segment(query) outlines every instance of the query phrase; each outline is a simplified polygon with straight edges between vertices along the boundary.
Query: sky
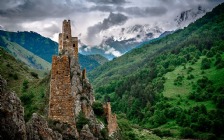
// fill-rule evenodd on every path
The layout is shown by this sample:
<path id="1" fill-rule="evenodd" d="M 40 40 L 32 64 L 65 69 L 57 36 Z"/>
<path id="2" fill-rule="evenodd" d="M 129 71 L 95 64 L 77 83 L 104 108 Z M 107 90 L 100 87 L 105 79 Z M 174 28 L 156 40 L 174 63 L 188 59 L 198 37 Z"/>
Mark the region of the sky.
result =
<path id="1" fill-rule="evenodd" d="M 0 0 L 0 29 L 10 31 L 33 31 L 57 41 L 58 39 L 58 33 L 61 32 L 62 22 L 65 19 L 70 19 L 72 23 L 72 36 L 78 36 L 85 44 L 92 45 L 96 45 L 100 43 L 103 37 L 102 32 L 108 30 L 111 28 L 121 28 L 131 26 L 135 24 L 143 24 L 158 25 L 168 30 L 172 30 L 172 24 L 169 24 L 175 17 L 183 11 L 195 8 L 201 6 L 208 11 L 224 1 L 224 0 Z"/>

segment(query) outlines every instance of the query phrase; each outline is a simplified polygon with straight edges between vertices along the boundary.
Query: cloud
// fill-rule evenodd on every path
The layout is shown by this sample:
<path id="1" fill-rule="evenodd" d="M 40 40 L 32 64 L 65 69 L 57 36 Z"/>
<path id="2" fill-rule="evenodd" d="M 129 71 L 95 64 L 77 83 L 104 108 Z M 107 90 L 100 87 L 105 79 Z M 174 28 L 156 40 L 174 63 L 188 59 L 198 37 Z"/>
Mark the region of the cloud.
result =
<path id="1" fill-rule="evenodd" d="M 86 11 L 86 7 L 83 5 L 79 3 L 75 3 L 74 1 L 68 0 L 63 1 L 55 0 L 17 0 L 8 0 L 7 2 L 3 2 L 7 0 L 4 0 L 0 2 L 0 16 L 5 17 L 14 18 L 24 20 L 22 19 L 29 20 L 37 20 L 41 19 L 42 20 L 48 18 L 53 18 L 53 17 L 57 18 L 70 15 L 70 14 L 74 13 L 74 11 L 78 12 L 82 12 Z M 11 4 L 14 3 L 15 1 L 15 4 Z"/>
<path id="2" fill-rule="evenodd" d="M 127 3 L 126 0 L 88 0 L 86 1 L 92 2 L 98 4 L 116 4 L 114 5 L 118 4 L 122 4 Z"/>
<path id="3" fill-rule="evenodd" d="M 69 19 L 73 22 L 72 27 L 73 35 L 77 35 L 82 32 L 82 36 L 79 38 L 85 43 L 89 43 L 86 41 L 96 41 L 101 42 L 103 34 L 102 31 L 108 29 L 113 26 L 118 26 L 123 28 L 137 24 L 148 24 L 153 25 L 158 23 L 163 27 L 165 26 L 165 22 L 170 21 L 183 11 L 191 9 L 200 5 L 204 8 L 209 9 L 209 10 L 221 3 L 224 2 L 224 0 L 137 0 L 69 0 L 0 0 L 0 22 L 1 28 L 11 31 L 29 31 L 31 30 L 36 32 L 47 37 L 51 37 L 55 38 L 56 34 L 61 31 L 61 24 L 64 19 Z M 120 15 L 114 14 L 112 13 L 120 13 Z M 161 23 L 162 20 L 164 23 Z"/>
<path id="4" fill-rule="evenodd" d="M 161 6 L 159 7 L 131 7 L 125 8 L 121 7 L 117 7 L 117 10 L 121 12 L 125 12 L 125 13 L 130 15 L 144 17 L 155 16 L 159 16 L 164 14 L 168 11 L 167 10 L 165 7 Z"/>
<path id="5" fill-rule="evenodd" d="M 123 54 L 113 48 L 108 49 L 106 52 L 105 50 L 105 54 L 111 54 L 116 57 L 118 57 L 122 55 Z"/>
<path id="6" fill-rule="evenodd" d="M 133 17 L 133 16 L 138 17 L 144 17 L 155 16 L 159 16 L 165 14 L 167 12 L 167 8 L 162 6 L 158 7 L 125 7 L 127 8 L 119 6 L 115 7 L 116 6 L 100 5 L 95 5 L 97 6 L 93 6 L 88 10 L 93 11 L 110 12 L 117 12 L 124 13 Z"/>
<path id="7" fill-rule="evenodd" d="M 107 19 L 106 17 L 103 21 L 96 24 L 95 25 L 88 28 L 87 37 L 87 38 L 90 43 L 94 43 L 95 45 L 94 41 L 95 42 L 97 38 L 97 34 L 100 33 L 100 32 L 110 28 L 110 27 L 122 25 L 128 20 L 128 17 L 120 13 L 114 14 L 116 13 L 110 13 Z"/>

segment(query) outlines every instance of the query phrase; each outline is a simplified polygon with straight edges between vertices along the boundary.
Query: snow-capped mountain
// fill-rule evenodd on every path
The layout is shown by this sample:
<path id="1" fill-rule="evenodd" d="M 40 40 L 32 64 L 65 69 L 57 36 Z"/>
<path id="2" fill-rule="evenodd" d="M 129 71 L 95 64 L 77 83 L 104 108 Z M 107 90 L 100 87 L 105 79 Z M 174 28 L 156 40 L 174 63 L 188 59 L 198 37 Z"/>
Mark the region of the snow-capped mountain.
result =
<path id="1" fill-rule="evenodd" d="M 177 26 L 180 28 L 185 27 L 191 23 L 195 21 L 205 15 L 206 11 L 205 9 L 204 9 L 200 6 L 196 7 L 198 8 L 188 10 L 181 12 L 181 14 L 176 17 L 175 20 L 177 22 Z"/>
<path id="2" fill-rule="evenodd" d="M 163 28 L 161 23 L 161 27 L 158 25 L 142 24 L 144 25 L 138 24 L 136 24 L 131 26 L 125 27 L 118 27 L 116 26 L 103 31 L 100 34 L 104 36 L 104 38 L 100 44 L 101 45 L 89 47 L 81 42 L 79 42 L 82 47 L 80 47 L 80 50 L 82 54 L 99 54 L 109 59 L 113 59 L 114 57 L 118 57 L 134 48 L 139 46 L 139 44 L 146 42 L 155 38 L 161 37 L 160 38 L 170 34 L 174 32 L 175 31 L 167 31 L 169 30 Z M 172 20 L 166 22 L 169 22 L 175 26 L 175 30 L 185 27 L 196 20 L 202 17 L 206 12 L 201 6 L 196 7 L 198 8 L 187 10 L 182 12 L 173 19 Z"/>
<path id="3" fill-rule="evenodd" d="M 162 28 L 160 28 L 157 26 L 152 26 L 148 24 L 140 25 L 141 24 L 138 24 L 124 28 L 125 27 L 121 28 L 114 27 L 116 28 L 112 28 L 109 30 L 103 31 L 102 34 L 108 35 L 109 33 L 112 37 L 113 35 L 114 40 L 118 41 L 127 40 L 135 38 L 135 40 L 141 42 L 143 40 L 149 39 L 157 37 L 163 32 Z M 106 39 L 109 37 L 105 37 Z"/>
<path id="4" fill-rule="evenodd" d="M 157 26 L 153 27 L 148 24 L 142 25 L 139 24 L 131 26 L 124 28 L 112 28 L 108 30 L 102 32 L 101 34 L 109 35 L 111 36 L 105 36 L 100 45 L 91 47 L 88 47 L 80 42 L 81 47 L 80 49 L 81 53 L 86 54 L 98 53 L 109 59 L 111 59 L 115 57 L 117 57 L 136 47 L 139 43 L 153 39 L 158 37 L 164 32 L 162 28 L 160 28 Z"/>

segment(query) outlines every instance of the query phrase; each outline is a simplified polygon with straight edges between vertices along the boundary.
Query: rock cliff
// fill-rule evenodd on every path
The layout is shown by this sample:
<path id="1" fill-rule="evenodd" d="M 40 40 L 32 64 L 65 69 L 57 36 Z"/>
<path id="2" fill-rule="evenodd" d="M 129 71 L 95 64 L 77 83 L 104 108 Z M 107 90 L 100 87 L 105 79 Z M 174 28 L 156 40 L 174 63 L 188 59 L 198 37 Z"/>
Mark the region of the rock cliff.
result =
<path id="1" fill-rule="evenodd" d="M 24 118 L 24 110 L 21 104 L 21 102 L 14 92 L 7 91 L 6 87 L 7 83 L 0 75 L 0 140 L 6 139 L 17 140 L 22 140 L 26 139 L 26 130 Z"/>

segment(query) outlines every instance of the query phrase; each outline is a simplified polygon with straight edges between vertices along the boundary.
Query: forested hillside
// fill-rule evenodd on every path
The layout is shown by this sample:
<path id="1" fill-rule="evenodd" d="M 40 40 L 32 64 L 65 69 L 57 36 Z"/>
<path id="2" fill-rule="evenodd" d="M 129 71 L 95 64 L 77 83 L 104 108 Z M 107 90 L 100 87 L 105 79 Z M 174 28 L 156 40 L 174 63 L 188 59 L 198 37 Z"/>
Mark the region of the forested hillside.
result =
<path id="1" fill-rule="evenodd" d="M 223 139 L 224 125 L 224 72 L 224 4 L 221 4 L 208 13 L 202 18 L 191 24 L 187 27 L 161 39 L 153 41 L 120 57 L 97 68 L 90 73 L 89 77 L 93 84 L 96 94 L 97 100 L 104 100 L 109 98 L 113 106 L 111 107 L 118 113 L 125 113 L 127 118 L 132 122 L 138 124 L 143 128 L 151 129 L 154 133 L 161 137 L 193 138 L 204 139 Z M 124 134 L 129 139 L 136 139 L 129 132 Z"/>

